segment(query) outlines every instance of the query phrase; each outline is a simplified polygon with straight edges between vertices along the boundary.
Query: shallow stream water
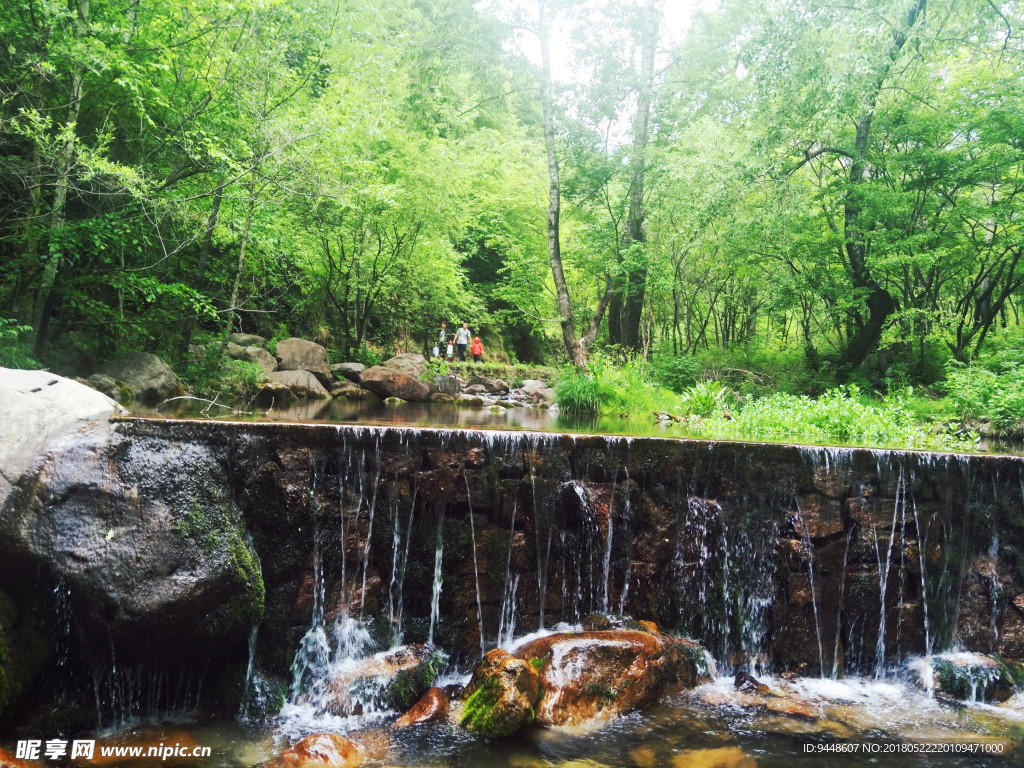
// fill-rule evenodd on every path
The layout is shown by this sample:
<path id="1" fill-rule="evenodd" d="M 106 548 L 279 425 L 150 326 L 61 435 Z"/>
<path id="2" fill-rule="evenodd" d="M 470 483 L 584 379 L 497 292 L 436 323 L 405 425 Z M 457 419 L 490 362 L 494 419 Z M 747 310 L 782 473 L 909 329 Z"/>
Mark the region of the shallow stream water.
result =
<path id="1" fill-rule="evenodd" d="M 717 436 L 709 436 L 684 424 L 659 420 L 653 413 L 625 418 L 609 415 L 575 415 L 535 406 L 490 408 L 457 405 L 446 403 L 406 403 L 394 404 L 337 399 L 300 401 L 285 409 L 257 409 L 241 412 L 218 405 L 208 408 L 208 401 L 181 400 L 155 408 L 132 405 L 132 415 L 153 418 L 196 418 L 252 421 L 256 422 L 350 424 L 445 428 L 488 429 L 567 433 L 723 440 Z M 1024 455 L 1024 441 L 991 438 L 982 440 L 977 447 L 978 452 Z M 781 436 L 776 439 L 754 438 L 753 442 L 815 443 L 789 436 Z M 903 449 L 903 445 L 885 445 L 848 443 L 852 447 L 867 447 Z M 738 433 L 725 440 L 743 441 L 752 439 Z M 831 445 L 827 440 L 820 445 Z"/>
<path id="2" fill-rule="evenodd" d="M 585 728 L 534 729 L 517 738 L 497 742 L 481 740 L 449 725 L 423 725 L 400 730 L 391 726 L 394 715 L 366 721 L 357 718 L 303 721 L 296 715 L 254 727 L 231 722 L 205 723 L 187 721 L 97 735 L 98 743 L 170 743 L 175 739 L 211 747 L 213 755 L 190 764 L 246 768 L 263 765 L 304 732 L 336 731 L 366 744 L 373 756 L 366 764 L 415 768 L 658 768 L 784 768 L 795 763 L 818 766 L 928 766 L 1021 765 L 1024 734 L 1024 711 L 983 704 L 957 704 L 940 701 L 901 679 L 870 680 L 857 678 L 843 680 L 762 678 L 774 691 L 752 707 L 750 695 L 736 694 L 731 677 L 720 677 L 713 682 L 670 698 L 651 709 Z M 118 763 L 127 767 L 153 765 L 151 759 Z"/>

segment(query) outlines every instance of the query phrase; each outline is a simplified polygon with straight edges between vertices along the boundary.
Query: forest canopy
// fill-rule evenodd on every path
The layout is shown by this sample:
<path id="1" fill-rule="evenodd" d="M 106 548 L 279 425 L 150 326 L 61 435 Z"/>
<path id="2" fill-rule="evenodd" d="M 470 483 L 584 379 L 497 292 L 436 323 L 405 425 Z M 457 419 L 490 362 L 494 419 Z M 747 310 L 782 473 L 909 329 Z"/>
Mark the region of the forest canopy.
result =
<path id="1" fill-rule="evenodd" d="M 666 34 L 664 0 L 526 0 L 486 4 L 467 0 L 15 0 L 0 7 L 0 335 L 5 365 L 40 365 L 75 375 L 129 350 L 146 350 L 184 367 L 192 345 L 233 331 L 318 340 L 340 361 L 398 350 L 429 351 L 441 322 L 470 323 L 494 357 L 584 366 L 597 349 L 654 360 L 669 383 L 694 357 L 727 350 L 738 359 L 802 371 L 790 388 L 801 392 L 852 379 L 936 381 L 1019 327 L 1024 281 L 1024 10 L 1019 2 L 931 0 L 724 0 L 695 7 L 685 34 Z"/>

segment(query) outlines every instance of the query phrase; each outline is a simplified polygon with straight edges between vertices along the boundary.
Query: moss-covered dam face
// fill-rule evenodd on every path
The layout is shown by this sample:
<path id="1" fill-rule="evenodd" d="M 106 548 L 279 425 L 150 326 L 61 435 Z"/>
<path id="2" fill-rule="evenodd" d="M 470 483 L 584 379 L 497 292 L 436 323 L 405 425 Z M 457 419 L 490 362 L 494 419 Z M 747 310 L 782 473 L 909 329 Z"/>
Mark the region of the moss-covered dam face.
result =
<path id="1" fill-rule="evenodd" d="M 433 641 L 463 670 L 498 643 L 559 622 L 577 623 L 594 614 L 623 615 L 699 640 L 721 664 L 826 676 L 876 673 L 913 655 L 957 647 L 1024 660 L 1024 459 L 661 439 L 407 428 L 127 419 L 93 426 L 56 446 L 41 464 L 17 481 L 0 514 L 0 701 L 8 727 L 26 722 L 59 699 L 60 718 L 106 721 L 185 706 L 236 713 L 255 662 L 271 691 L 287 689 L 297 649 L 313 623 L 354 616 L 379 646 Z"/>

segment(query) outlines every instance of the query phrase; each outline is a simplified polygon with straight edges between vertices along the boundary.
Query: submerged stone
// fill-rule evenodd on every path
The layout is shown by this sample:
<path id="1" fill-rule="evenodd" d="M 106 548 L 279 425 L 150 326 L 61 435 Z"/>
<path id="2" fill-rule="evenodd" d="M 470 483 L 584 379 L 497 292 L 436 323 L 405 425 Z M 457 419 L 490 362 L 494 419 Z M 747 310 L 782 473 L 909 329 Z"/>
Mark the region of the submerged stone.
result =
<path id="1" fill-rule="evenodd" d="M 268 768 L 354 768 L 363 764 L 367 758 L 367 751 L 363 746 L 338 734 L 330 733 L 322 733 L 308 736 L 281 753 L 270 763 Z"/>
<path id="2" fill-rule="evenodd" d="M 937 695 L 968 702 L 996 701 L 1005 702 L 1013 696 L 1016 687 L 1024 683 L 1024 665 L 1000 657 L 970 652 L 950 652 L 928 657 L 923 657 L 913 660 L 909 665 L 912 680 L 925 690 Z"/>
<path id="3" fill-rule="evenodd" d="M 672 759 L 672 765 L 676 768 L 757 768 L 757 761 L 752 757 L 747 755 L 741 748 L 734 746 L 706 749 L 687 750 L 674 755 Z"/>

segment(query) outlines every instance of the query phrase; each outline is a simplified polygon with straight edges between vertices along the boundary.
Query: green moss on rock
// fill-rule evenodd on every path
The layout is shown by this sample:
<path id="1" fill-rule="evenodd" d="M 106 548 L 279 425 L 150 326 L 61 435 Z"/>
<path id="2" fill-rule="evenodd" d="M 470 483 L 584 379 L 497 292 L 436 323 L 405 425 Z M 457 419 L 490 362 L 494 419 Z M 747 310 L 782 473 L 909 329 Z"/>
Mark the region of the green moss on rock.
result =
<path id="1" fill-rule="evenodd" d="M 390 708 L 403 713 L 409 709 L 429 690 L 441 669 L 446 658 L 445 654 L 440 651 L 435 651 L 414 668 L 400 670 L 388 687 L 384 694 L 384 701 Z"/>

